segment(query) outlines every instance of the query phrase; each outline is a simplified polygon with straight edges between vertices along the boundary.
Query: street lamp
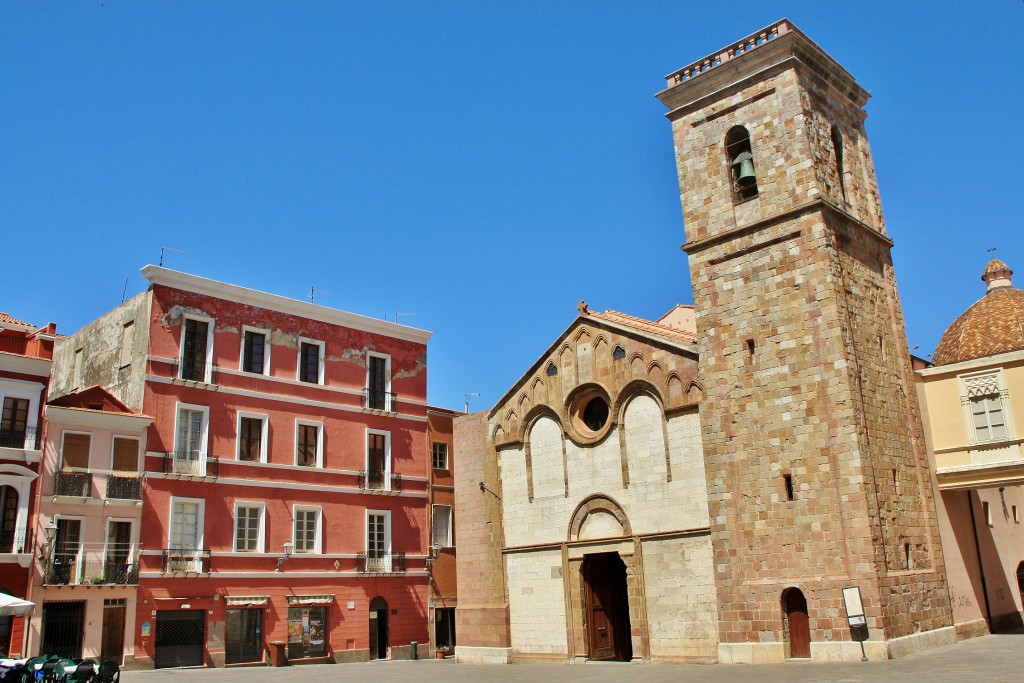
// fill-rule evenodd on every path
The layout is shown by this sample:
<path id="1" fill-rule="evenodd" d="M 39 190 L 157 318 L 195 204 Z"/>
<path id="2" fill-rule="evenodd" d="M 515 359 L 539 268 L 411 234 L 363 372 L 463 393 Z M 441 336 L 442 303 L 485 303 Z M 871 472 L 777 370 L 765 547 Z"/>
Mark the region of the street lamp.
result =
<path id="1" fill-rule="evenodd" d="M 293 545 L 291 541 L 286 541 L 283 545 L 283 549 L 284 555 L 277 558 L 277 563 L 275 571 L 282 572 L 281 567 L 290 557 L 293 551 Z"/>

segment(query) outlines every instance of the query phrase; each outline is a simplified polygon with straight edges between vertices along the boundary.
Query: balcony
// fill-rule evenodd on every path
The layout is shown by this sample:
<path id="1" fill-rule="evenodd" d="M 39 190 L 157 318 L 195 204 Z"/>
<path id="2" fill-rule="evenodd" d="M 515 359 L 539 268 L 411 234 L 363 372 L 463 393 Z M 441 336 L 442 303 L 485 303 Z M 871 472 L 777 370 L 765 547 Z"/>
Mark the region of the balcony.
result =
<path id="1" fill-rule="evenodd" d="M 29 450 L 40 450 L 39 438 L 42 431 L 35 426 L 29 426 L 22 429 L 6 429 L 0 430 L 0 447 Z"/>
<path id="2" fill-rule="evenodd" d="M 406 569 L 405 552 L 391 553 L 372 551 L 365 553 L 357 554 L 357 571 L 362 574 L 383 574 L 404 573 Z"/>
<path id="3" fill-rule="evenodd" d="M 398 398 L 396 393 L 370 389 L 364 389 L 363 396 L 363 408 L 367 410 L 372 410 L 388 412 L 395 412 Z"/>
<path id="4" fill-rule="evenodd" d="M 54 496 L 65 496 L 85 498 L 91 497 L 92 493 L 92 474 L 88 472 L 61 469 L 56 473 L 54 481 Z"/>
<path id="5" fill-rule="evenodd" d="M 0 554 L 19 554 L 29 552 L 31 545 L 31 534 L 25 529 L 0 530 Z"/>
<path id="6" fill-rule="evenodd" d="M 136 475 L 108 475 L 106 485 L 106 498 L 111 499 L 129 500 L 140 501 L 142 498 L 142 493 L 141 478 Z"/>
<path id="7" fill-rule="evenodd" d="M 360 489 L 364 490 L 397 493 L 402 490 L 402 479 L 401 475 L 396 473 L 388 474 L 382 471 L 364 470 L 359 473 L 358 485 Z"/>
<path id="8" fill-rule="evenodd" d="M 131 561 L 137 554 L 137 548 L 123 544 L 111 544 L 107 546 L 96 544 L 84 544 L 75 551 L 56 551 L 48 558 L 44 568 L 44 585 L 63 585 L 113 586 L 138 585 L 138 564 Z"/>
<path id="9" fill-rule="evenodd" d="M 177 451 L 164 453 L 163 473 L 177 475 L 181 477 L 185 476 L 192 477 L 205 477 L 210 476 L 216 478 L 219 473 L 219 459 L 215 457 L 210 457 L 203 453 L 196 451 Z"/>
<path id="10" fill-rule="evenodd" d="M 162 572 L 167 573 L 210 573 L 211 550 L 206 549 L 190 549 L 172 548 L 163 550 L 163 565 Z"/>

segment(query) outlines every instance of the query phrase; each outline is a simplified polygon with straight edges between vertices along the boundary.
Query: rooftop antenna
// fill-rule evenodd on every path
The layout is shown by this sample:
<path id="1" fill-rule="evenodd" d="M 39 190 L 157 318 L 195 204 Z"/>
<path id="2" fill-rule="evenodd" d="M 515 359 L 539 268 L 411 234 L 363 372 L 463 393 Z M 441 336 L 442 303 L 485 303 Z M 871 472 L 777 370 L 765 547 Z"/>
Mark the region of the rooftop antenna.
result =
<path id="1" fill-rule="evenodd" d="M 996 247 L 992 247 L 987 250 L 991 258 L 995 258 Z"/>
<path id="2" fill-rule="evenodd" d="M 126 279 L 122 295 L 122 299 L 121 304 L 125 303 L 128 284 L 129 279 L 127 277 Z"/>
<path id="3" fill-rule="evenodd" d="M 469 415 L 470 405 L 470 399 L 473 398 L 478 397 L 481 395 L 477 392 L 473 393 L 465 393 L 465 413 Z"/>
<path id="4" fill-rule="evenodd" d="M 330 295 L 330 292 L 323 290 L 316 290 L 315 287 L 311 287 L 309 295 L 309 299 L 311 303 L 315 303 L 315 295 L 318 294 L 326 295 Z"/>
<path id="5" fill-rule="evenodd" d="M 161 247 L 160 251 L 159 266 L 163 268 L 164 255 L 166 250 L 167 251 L 185 254 L 189 252 L 175 248 L 169 247 Z"/>
<path id="6" fill-rule="evenodd" d="M 403 313 L 399 312 L 401 313 L 394 313 L 395 321 L 394 321 L 397 325 L 399 316 L 414 316 L 417 314 L 413 313 Z"/>

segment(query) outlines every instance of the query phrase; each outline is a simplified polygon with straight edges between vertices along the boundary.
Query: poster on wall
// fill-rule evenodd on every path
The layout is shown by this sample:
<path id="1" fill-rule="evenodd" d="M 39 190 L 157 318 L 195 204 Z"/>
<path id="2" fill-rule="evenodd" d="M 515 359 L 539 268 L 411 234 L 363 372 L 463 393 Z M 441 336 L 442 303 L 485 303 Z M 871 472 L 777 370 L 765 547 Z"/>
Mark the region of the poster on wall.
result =
<path id="1" fill-rule="evenodd" d="M 327 652 L 326 621 L 326 608 L 317 606 L 288 608 L 288 658 L 295 659 L 326 656 Z"/>

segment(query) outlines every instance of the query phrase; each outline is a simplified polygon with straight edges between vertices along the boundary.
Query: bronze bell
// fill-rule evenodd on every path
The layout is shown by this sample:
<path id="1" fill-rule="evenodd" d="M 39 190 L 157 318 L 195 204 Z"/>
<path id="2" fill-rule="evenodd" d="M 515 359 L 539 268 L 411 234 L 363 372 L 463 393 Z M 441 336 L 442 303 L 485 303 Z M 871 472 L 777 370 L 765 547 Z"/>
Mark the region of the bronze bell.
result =
<path id="1" fill-rule="evenodd" d="M 738 165 L 737 182 L 740 187 L 748 187 L 755 184 L 756 180 L 752 159 L 752 154 L 748 151 L 744 151 L 738 155 L 734 160 L 733 165 Z"/>

